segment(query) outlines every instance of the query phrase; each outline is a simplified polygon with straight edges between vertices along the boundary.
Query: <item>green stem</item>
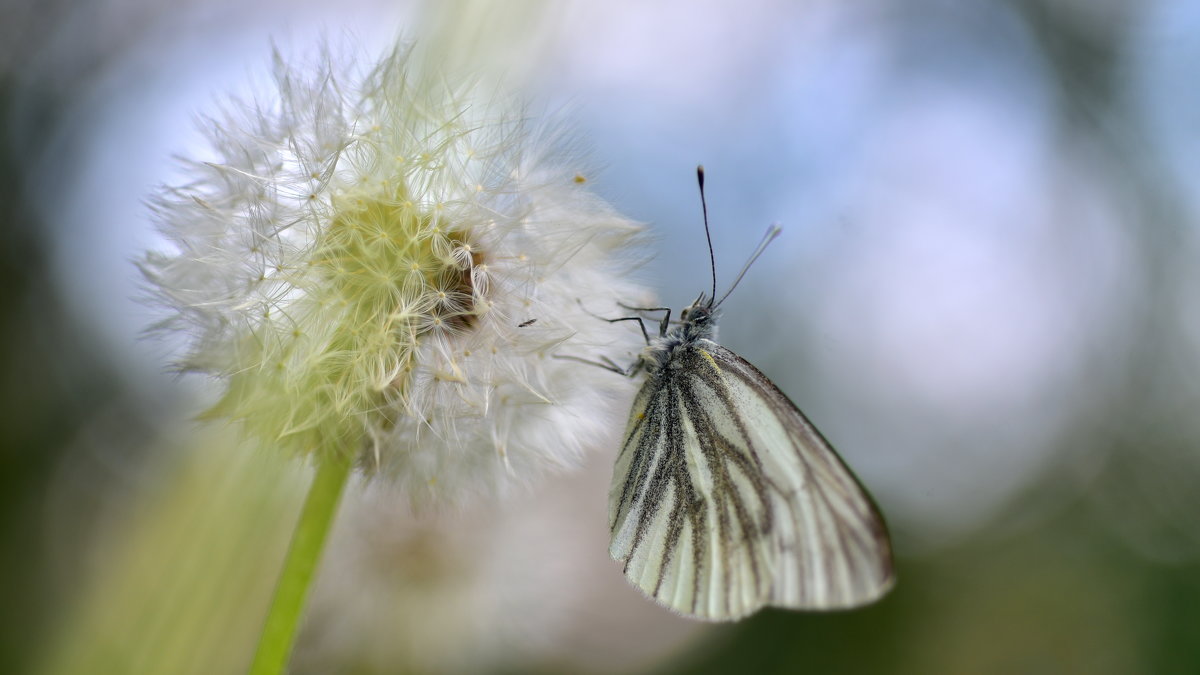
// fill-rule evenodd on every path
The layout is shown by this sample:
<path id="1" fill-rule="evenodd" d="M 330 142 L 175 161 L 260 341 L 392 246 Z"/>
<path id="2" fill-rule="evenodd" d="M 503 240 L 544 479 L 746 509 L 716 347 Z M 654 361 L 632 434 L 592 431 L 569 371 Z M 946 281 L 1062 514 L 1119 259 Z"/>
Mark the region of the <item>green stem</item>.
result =
<path id="1" fill-rule="evenodd" d="M 249 671 L 251 675 L 277 675 L 284 672 L 295 638 L 310 586 L 343 489 L 350 473 L 350 463 L 336 458 L 330 458 L 318 462 L 316 474 L 311 485 L 290 544 L 254 660 Z"/>

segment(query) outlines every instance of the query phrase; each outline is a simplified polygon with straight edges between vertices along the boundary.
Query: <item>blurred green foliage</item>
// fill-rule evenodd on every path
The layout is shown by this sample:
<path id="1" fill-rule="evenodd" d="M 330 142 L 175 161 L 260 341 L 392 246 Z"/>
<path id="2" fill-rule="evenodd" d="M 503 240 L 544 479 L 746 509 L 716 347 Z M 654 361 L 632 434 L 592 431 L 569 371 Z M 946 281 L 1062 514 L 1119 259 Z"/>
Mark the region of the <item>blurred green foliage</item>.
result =
<path id="1" fill-rule="evenodd" d="M 1030 529 L 1000 537 L 981 536 L 931 558 L 901 561 L 898 590 L 878 605 L 862 611 L 830 616 L 769 611 L 735 628 L 718 647 L 689 657 L 663 671 L 671 673 L 725 673 L 743 669 L 763 673 L 817 672 L 826 673 L 1188 673 L 1200 662 L 1200 648 L 1195 638 L 1200 621 L 1200 566 L 1153 566 L 1113 541 L 1087 510 L 1076 507 Z"/>

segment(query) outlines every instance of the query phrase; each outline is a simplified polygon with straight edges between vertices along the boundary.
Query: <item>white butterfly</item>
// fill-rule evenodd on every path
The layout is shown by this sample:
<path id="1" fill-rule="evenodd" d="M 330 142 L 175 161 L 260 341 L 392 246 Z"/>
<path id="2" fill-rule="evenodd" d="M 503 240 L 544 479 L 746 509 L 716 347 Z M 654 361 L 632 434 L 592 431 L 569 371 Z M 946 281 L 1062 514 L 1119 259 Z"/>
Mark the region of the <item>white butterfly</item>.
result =
<path id="1" fill-rule="evenodd" d="M 611 556 L 624 564 L 625 576 L 649 597 L 685 616 L 716 621 L 735 620 L 768 605 L 796 609 L 834 609 L 856 607 L 879 599 L 895 582 L 887 527 L 872 499 L 820 433 L 776 386 L 750 363 L 713 341 L 718 301 L 703 294 L 681 314 L 678 324 L 671 329 L 667 308 L 656 338 L 647 337 L 647 347 L 626 374 L 644 371 L 649 375 L 634 402 L 623 445 L 616 462 L 610 496 Z M 740 274 L 737 281 L 780 230 L 774 225 Z M 697 172 L 703 200 L 703 168 Z"/>

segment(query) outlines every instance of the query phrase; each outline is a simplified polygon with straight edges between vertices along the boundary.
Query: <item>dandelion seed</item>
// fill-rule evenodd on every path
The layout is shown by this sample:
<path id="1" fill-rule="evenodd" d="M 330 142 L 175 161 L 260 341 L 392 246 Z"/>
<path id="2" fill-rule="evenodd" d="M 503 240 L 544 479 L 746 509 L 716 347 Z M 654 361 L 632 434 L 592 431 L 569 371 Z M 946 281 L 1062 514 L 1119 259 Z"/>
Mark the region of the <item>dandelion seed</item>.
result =
<path id="1" fill-rule="evenodd" d="M 219 378 L 223 391 L 207 416 L 236 420 L 257 440 L 302 456 L 325 453 L 353 458 L 365 472 L 391 476 L 419 504 L 501 492 L 548 469 L 576 465 L 587 445 L 603 445 L 630 385 L 608 373 L 544 354 L 635 351 L 641 344 L 635 332 L 597 320 L 583 311 L 577 297 L 592 309 L 647 296 L 644 290 L 627 279 L 629 251 L 641 229 L 579 186 L 578 167 L 556 165 L 554 139 L 530 130 L 520 116 L 438 76 L 416 72 L 407 53 L 400 49 L 362 78 L 344 74 L 327 56 L 311 74 L 300 73 L 275 57 L 276 99 L 254 105 L 231 104 L 205 127 L 219 161 L 189 164 L 190 182 L 164 189 L 154 204 L 157 220 L 178 251 L 149 254 L 141 264 L 157 300 L 172 312 L 162 328 L 181 331 L 189 342 L 178 367 Z M 530 315 L 538 316 L 537 330 L 517 330 Z"/>

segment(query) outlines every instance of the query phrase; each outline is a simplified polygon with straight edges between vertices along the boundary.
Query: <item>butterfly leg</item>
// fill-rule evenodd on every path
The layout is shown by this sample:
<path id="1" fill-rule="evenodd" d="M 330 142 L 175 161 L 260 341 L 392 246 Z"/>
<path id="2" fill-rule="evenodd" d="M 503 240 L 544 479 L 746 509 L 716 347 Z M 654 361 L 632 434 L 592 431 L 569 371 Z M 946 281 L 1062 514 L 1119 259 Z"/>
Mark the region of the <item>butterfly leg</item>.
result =
<path id="1" fill-rule="evenodd" d="M 665 336 L 670 323 L 671 312 L 671 308 L 666 307 L 644 308 L 634 307 L 620 303 L 616 303 L 621 307 L 630 311 L 643 312 L 665 312 L 660 324 L 659 337 Z"/>
<path id="2" fill-rule="evenodd" d="M 601 356 L 599 360 L 591 360 L 569 355 L 554 355 L 553 358 L 573 361 L 602 368 L 629 378 L 641 369 L 641 362 L 640 360 L 627 368 L 622 368 L 607 357 Z"/>
<path id="3" fill-rule="evenodd" d="M 643 335 L 646 344 L 650 344 L 650 338 L 642 317 L 632 316 L 630 317 L 624 317 L 612 319 L 603 319 L 610 323 L 614 323 L 622 321 L 637 321 Z"/>
<path id="4" fill-rule="evenodd" d="M 643 335 L 646 344 L 650 344 L 650 338 L 644 322 L 643 318 L 639 316 L 633 316 L 614 318 L 608 318 L 592 313 L 583 306 L 581 301 L 577 299 L 577 301 L 585 312 L 598 319 L 611 323 L 622 321 L 637 321 Z M 665 311 L 666 313 L 660 325 L 659 337 L 665 336 L 669 322 L 671 309 L 669 308 L 639 308 L 628 306 L 622 303 L 616 303 L 621 307 L 628 310 L 640 312 L 657 311 Z"/>

